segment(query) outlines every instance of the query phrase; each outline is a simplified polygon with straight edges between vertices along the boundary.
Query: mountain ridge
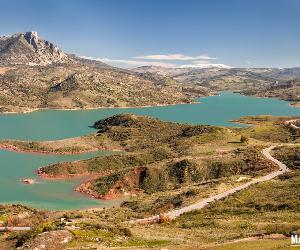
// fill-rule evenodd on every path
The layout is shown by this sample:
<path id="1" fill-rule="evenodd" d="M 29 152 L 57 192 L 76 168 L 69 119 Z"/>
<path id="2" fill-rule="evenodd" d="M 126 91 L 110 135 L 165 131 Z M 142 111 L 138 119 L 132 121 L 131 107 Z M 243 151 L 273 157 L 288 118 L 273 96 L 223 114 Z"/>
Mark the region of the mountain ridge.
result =
<path id="1" fill-rule="evenodd" d="M 154 66 L 144 66 L 133 69 L 133 71 L 141 73 L 149 72 L 153 74 L 157 74 L 166 77 L 170 77 L 178 82 L 187 83 L 197 86 L 206 88 L 210 91 L 229 91 L 238 92 L 247 95 L 253 95 L 261 97 L 274 97 L 289 101 L 295 102 L 295 105 L 299 106 L 300 100 L 300 89 L 299 85 L 300 75 L 300 67 L 286 68 L 231 68 L 227 69 L 223 68 L 169 68 Z"/>
<path id="2" fill-rule="evenodd" d="M 72 58 L 70 57 L 55 45 L 52 43 L 39 37 L 37 32 L 33 31 L 6 36 L 0 37 L 0 64 L 8 64 L 17 65 L 21 64 L 30 65 L 47 65 L 55 63 L 69 63 L 73 62 Z"/>
<path id="3" fill-rule="evenodd" d="M 208 91 L 204 88 L 181 83 L 173 79 L 160 76 L 156 74 L 144 73 L 139 73 L 110 66 L 102 62 L 81 58 L 75 55 L 65 53 L 52 43 L 39 37 L 36 32 L 25 32 L 0 38 L 0 89 L 1 93 L 0 104 L 0 112 L 25 112 L 44 108 L 59 109 L 85 109 L 105 107 L 130 107 L 164 105 L 194 102 L 192 97 L 207 95 Z"/>

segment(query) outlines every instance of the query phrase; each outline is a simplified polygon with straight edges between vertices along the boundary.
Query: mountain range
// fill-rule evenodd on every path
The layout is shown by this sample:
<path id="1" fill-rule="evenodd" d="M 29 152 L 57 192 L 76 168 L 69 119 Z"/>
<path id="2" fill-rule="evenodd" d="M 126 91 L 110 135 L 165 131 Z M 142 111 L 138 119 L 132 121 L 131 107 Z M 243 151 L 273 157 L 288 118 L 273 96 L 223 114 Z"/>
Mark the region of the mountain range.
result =
<path id="1" fill-rule="evenodd" d="M 262 97 L 275 97 L 286 100 L 298 103 L 300 100 L 300 67 L 288 68 L 220 68 L 216 67 L 204 68 L 168 68 L 156 66 L 145 66 L 132 69 L 136 72 L 142 73 L 149 72 L 166 77 L 170 77 L 175 80 L 184 83 L 202 87 L 214 92 L 221 91 L 233 91 L 248 95 L 254 95 Z"/>
<path id="2" fill-rule="evenodd" d="M 39 37 L 37 33 L 32 31 L 13 35 L 0 37 L 0 112 L 20 112 L 46 108 L 61 109 L 95 108 L 100 107 L 122 107 L 135 106 L 162 105 L 193 102 L 193 97 L 200 95 L 207 95 L 207 89 L 189 84 L 182 84 L 169 77 L 163 77 L 158 74 L 139 73 L 113 67 L 101 62 L 81 58 L 72 54 L 65 53 L 54 44 Z"/>
<path id="3" fill-rule="evenodd" d="M 223 90 L 239 92 L 244 94 L 271 97 L 276 97 L 294 102 L 298 105 L 300 101 L 300 68 L 228 68 L 218 67 L 196 68 L 187 67 L 181 68 L 167 68 L 155 66 L 144 66 L 130 70 L 113 67 L 102 62 L 82 58 L 72 54 L 65 53 L 54 44 L 38 36 L 37 32 L 33 31 L 0 37 L 0 112 L 23 112 L 46 108 L 57 109 L 81 109 L 105 107 L 121 107 L 163 105 L 194 102 L 194 97 L 211 95 Z"/>

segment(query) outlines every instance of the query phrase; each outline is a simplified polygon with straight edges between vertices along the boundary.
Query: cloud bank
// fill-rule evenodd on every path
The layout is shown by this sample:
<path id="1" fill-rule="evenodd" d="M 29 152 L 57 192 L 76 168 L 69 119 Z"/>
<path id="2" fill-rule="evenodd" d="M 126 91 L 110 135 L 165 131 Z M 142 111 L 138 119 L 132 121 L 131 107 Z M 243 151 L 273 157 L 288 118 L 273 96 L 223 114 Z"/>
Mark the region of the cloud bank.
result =
<path id="1" fill-rule="evenodd" d="M 205 54 L 196 56 L 190 56 L 182 54 L 155 54 L 157 55 L 152 55 L 136 56 L 129 59 L 119 59 L 101 58 L 97 58 L 85 56 L 80 56 L 81 58 L 99 61 L 115 66 L 120 67 L 130 68 L 144 66 L 157 66 L 171 68 L 226 68 L 230 68 L 230 66 L 224 64 L 218 63 L 214 63 L 214 59 L 215 60 L 219 59 Z M 182 62 L 185 61 L 185 64 Z"/>
<path id="2" fill-rule="evenodd" d="M 171 67 L 179 67 L 179 65 L 173 64 L 172 63 L 158 62 L 141 61 L 135 60 L 117 59 L 101 58 L 97 58 L 85 56 L 78 56 L 84 59 L 88 59 L 102 62 L 110 64 L 123 64 L 136 67 L 143 66 L 152 66 Z"/>

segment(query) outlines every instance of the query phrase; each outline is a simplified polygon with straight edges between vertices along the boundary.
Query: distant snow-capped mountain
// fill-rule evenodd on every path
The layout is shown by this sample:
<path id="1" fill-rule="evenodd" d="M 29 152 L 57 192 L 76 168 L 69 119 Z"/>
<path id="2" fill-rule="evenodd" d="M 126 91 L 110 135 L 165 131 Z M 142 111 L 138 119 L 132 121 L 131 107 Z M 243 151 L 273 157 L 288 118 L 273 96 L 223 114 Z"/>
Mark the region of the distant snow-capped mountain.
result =
<path id="1" fill-rule="evenodd" d="M 182 65 L 181 68 L 213 68 L 228 69 L 232 68 L 233 67 L 223 64 L 218 64 L 210 63 L 212 64 L 208 63 L 208 64 L 205 63 L 201 64 L 202 63 L 198 64 L 184 65 Z"/>

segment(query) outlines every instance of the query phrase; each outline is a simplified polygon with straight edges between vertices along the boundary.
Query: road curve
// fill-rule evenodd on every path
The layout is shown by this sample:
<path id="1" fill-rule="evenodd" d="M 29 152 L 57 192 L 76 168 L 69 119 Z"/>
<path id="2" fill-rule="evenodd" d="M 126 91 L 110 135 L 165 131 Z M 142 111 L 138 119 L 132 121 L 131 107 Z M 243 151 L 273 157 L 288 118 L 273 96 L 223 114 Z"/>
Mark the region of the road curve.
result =
<path id="1" fill-rule="evenodd" d="M 270 153 L 276 146 L 271 146 L 264 149 L 263 148 L 262 153 L 265 157 L 273 162 L 278 165 L 279 169 L 269 174 L 252 180 L 248 182 L 234 188 L 230 189 L 226 191 L 202 200 L 200 202 L 184 207 L 164 213 L 165 216 L 171 219 L 173 219 L 185 213 L 195 210 L 201 209 L 205 207 L 212 202 L 225 198 L 237 192 L 245 189 L 254 184 L 270 180 L 288 171 L 287 166 L 273 157 L 272 157 Z M 145 224 L 158 222 L 160 218 L 160 215 L 155 215 L 147 218 L 132 220 L 128 223 L 135 224 Z"/>

